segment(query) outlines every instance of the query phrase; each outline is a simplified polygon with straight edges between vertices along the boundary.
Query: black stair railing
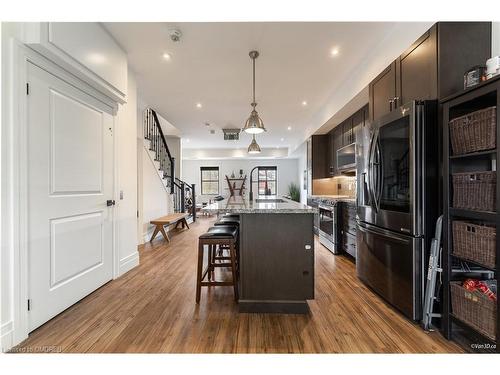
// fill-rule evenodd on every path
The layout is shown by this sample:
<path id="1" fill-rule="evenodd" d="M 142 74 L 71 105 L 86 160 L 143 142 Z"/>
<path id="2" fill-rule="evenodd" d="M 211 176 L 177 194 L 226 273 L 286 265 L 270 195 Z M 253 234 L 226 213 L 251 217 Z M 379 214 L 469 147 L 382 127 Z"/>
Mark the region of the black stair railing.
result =
<path id="1" fill-rule="evenodd" d="M 174 212 L 187 212 L 196 222 L 196 195 L 195 184 L 189 184 L 175 177 L 175 159 L 171 154 L 169 149 L 156 112 L 153 109 L 147 108 L 144 114 L 144 138 L 150 141 L 150 151 L 154 152 L 155 159 L 159 164 L 159 168 L 162 173 L 162 177 L 166 181 L 166 185 L 170 190 L 170 194 L 174 194 Z"/>
<path id="2" fill-rule="evenodd" d="M 177 178 L 175 178 L 174 184 L 176 192 L 174 195 L 174 207 L 176 211 L 181 212 L 187 212 L 193 218 L 193 222 L 196 221 L 196 193 L 195 184 L 189 184 Z"/>
<path id="3" fill-rule="evenodd" d="M 175 180 L 175 160 L 172 156 L 168 147 L 166 140 L 156 113 L 153 109 L 148 108 L 145 112 L 144 131 L 144 138 L 150 141 L 150 151 L 153 151 L 155 155 L 155 161 L 159 162 L 161 173 L 162 171 L 162 178 L 166 180 L 166 184 L 169 189 L 171 194 L 175 194 L 175 188 L 174 184 Z"/>

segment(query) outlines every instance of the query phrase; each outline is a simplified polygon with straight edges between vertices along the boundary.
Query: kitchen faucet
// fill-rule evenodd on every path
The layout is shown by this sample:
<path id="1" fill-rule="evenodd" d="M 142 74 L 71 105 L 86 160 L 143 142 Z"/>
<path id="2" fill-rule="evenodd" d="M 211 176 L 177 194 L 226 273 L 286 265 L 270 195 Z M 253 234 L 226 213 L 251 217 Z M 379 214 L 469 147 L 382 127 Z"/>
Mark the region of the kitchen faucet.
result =
<path id="1" fill-rule="evenodd" d="M 257 166 L 253 168 L 250 173 L 250 182 L 249 197 L 249 201 L 252 202 L 253 200 L 253 186 L 252 175 L 254 170 L 258 168 L 263 168 L 263 166 Z"/>

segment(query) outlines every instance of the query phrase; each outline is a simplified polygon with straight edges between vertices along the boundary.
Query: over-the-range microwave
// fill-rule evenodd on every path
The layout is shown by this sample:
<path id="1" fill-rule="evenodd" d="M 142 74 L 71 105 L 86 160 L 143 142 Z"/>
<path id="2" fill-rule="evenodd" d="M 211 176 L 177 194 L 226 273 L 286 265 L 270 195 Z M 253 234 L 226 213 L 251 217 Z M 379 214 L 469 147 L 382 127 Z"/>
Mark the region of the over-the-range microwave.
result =
<path id="1" fill-rule="evenodd" d="M 337 169 L 340 171 L 350 171 L 355 170 L 356 166 L 356 143 L 352 143 L 348 145 L 341 148 L 337 150 Z"/>

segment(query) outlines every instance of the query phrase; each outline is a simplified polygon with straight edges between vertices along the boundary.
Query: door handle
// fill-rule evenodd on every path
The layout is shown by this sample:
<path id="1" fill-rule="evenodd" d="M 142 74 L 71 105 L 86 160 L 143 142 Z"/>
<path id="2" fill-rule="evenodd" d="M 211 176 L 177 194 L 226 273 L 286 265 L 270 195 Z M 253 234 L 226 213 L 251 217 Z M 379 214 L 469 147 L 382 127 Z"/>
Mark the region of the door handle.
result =
<path id="1" fill-rule="evenodd" d="M 106 202 L 106 206 L 114 206 L 115 204 L 115 200 L 107 200 Z"/>
<path id="2" fill-rule="evenodd" d="M 395 98 L 389 100 L 390 113 L 391 111 L 392 113 L 394 103 L 394 99 Z"/>

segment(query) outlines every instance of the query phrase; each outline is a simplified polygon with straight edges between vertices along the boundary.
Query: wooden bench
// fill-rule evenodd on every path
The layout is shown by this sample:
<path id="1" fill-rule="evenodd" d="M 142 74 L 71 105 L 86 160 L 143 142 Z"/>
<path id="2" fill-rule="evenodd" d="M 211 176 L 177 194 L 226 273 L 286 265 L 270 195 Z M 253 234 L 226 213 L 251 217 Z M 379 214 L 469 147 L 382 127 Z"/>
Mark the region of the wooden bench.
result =
<path id="1" fill-rule="evenodd" d="M 179 224 L 182 224 L 182 228 L 190 228 L 186 220 L 188 213 L 174 213 L 169 215 L 158 218 L 154 220 L 150 221 L 150 223 L 156 226 L 151 238 L 149 242 L 153 241 L 158 232 L 161 232 L 164 238 L 170 243 L 170 239 L 164 228 L 166 226 L 176 224 L 175 228 L 178 228 Z"/>

